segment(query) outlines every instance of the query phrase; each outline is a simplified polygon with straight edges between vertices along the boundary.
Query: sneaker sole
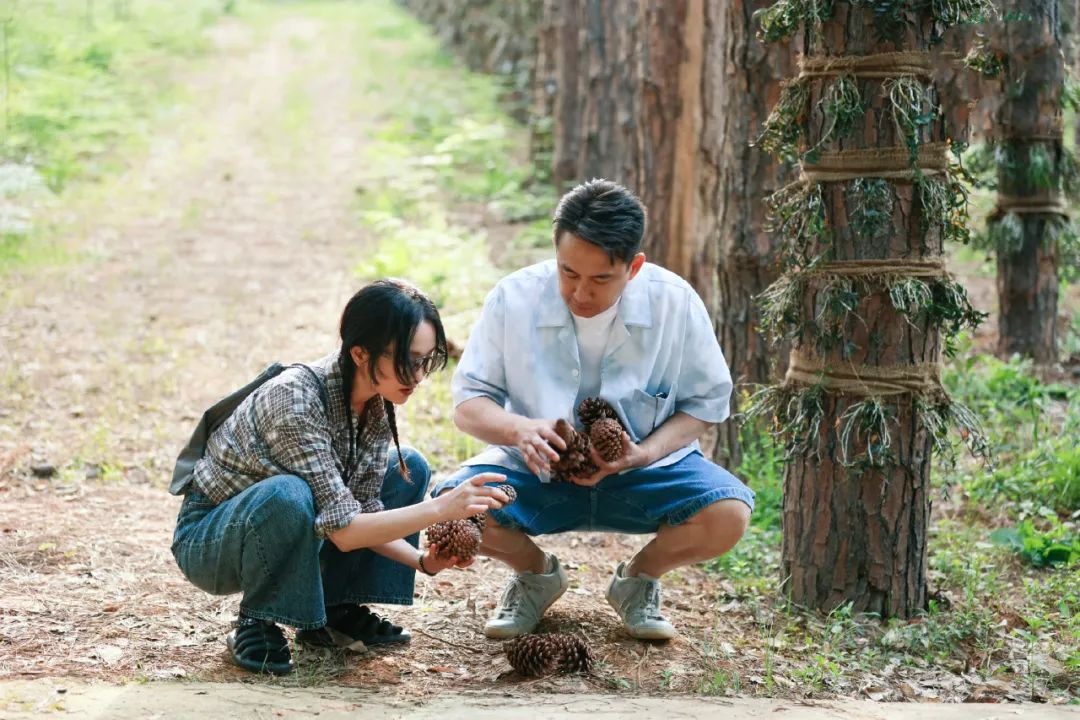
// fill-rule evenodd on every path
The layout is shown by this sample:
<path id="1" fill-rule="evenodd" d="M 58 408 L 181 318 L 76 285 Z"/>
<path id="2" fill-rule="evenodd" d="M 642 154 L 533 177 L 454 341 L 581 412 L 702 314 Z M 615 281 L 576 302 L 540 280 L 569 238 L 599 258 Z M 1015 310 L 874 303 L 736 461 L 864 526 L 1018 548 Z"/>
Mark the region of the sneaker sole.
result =
<path id="1" fill-rule="evenodd" d="M 540 610 L 537 622 L 528 630 L 497 626 L 491 627 L 485 624 L 484 635 L 489 638 L 496 639 L 507 639 L 516 637 L 527 634 L 533 631 L 539 623 L 545 613 L 568 589 L 569 583 L 568 578 L 564 586 L 562 586 L 557 594 Z"/>
<path id="2" fill-rule="evenodd" d="M 677 631 L 673 628 L 648 628 L 635 631 L 624 625 L 627 634 L 636 639 L 645 640 L 671 640 L 677 635 Z"/>

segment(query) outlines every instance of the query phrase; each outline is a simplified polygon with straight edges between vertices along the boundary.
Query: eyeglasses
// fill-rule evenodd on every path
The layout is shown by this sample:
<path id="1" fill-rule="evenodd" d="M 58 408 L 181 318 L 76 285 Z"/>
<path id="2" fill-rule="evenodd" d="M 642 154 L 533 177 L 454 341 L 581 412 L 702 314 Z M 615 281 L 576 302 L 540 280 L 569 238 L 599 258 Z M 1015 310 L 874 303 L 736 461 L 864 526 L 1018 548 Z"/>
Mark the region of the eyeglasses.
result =
<path id="1" fill-rule="evenodd" d="M 413 375 L 421 371 L 425 376 L 431 374 L 434 370 L 436 366 L 438 356 L 437 351 L 433 351 L 425 356 L 410 359 L 409 366 Z M 382 352 L 383 356 L 393 360 L 393 355 L 389 352 Z"/>

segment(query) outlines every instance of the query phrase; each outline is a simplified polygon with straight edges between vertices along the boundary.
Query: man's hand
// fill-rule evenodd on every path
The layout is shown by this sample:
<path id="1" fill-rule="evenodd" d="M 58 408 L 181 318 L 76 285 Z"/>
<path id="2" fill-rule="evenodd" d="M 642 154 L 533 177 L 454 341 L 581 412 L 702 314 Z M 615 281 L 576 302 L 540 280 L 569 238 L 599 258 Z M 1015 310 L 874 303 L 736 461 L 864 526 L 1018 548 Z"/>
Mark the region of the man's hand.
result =
<path id="1" fill-rule="evenodd" d="M 631 468 L 643 467 L 651 463 L 652 459 L 647 451 L 641 446 L 632 442 L 628 434 L 624 431 L 622 435 L 623 453 L 618 459 L 610 463 L 606 462 L 598 453 L 595 447 L 591 447 L 592 458 L 599 470 L 588 478 L 570 478 L 573 483 L 589 487 L 594 486 L 606 477 Z"/>
<path id="2" fill-rule="evenodd" d="M 457 557 L 442 558 L 437 553 L 438 549 L 436 545 L 431 544 L 427 546 L 427 551 L 423 558 L 423 564 L 428 573 L 435 575 L 442 571 L 452 567 L 464 568 L 473 564 L 475 558 L 459 563 Z"/>
<path id="3" fill-rule="evenodd" d="M 554 429 L 556 421 L 550 420 L 525 418 L 518 415 L 513 432 L 513 444 L 521 452 L 530 471 L 537 475 L 550 472 L 550 463 L 559 460 L 559 451 L 565 450 L 566 444 Z"/>

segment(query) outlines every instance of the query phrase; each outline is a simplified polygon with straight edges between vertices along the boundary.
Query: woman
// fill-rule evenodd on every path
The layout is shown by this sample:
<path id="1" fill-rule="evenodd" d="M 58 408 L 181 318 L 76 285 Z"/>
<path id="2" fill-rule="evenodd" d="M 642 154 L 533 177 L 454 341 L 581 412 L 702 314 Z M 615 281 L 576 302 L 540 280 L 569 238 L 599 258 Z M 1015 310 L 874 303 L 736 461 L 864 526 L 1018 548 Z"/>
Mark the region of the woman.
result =
<path id="1" fill-rule="evenodd" d="M 292 366 L 241 391 L 250 392 L 216 429 L 210 428 L 190 471 L 171 491 L 185 494 L 171 547 L 181 571 L 195 586 L 214 594 L 242 593 L 239 616 L 226 642 L 236 664 L 251 671 L 284 674 L 294 669 L 289 647 L 278 624 L 295 626 L 297 643 L 360 649 L 365 645 L 408 642 L 410 633 L 371 612 L 363 603 L 411 604 L 416 569 L 431 575 L 457 564 L 457 558 L 441 559 L 430 546 L 426 554 L 417 551 L 419 531 L 437 521 L 459 519 L 502 506 L 509 498 L 483 483 L 503 479 L 489 474 L 435 499 L 424 499 L 430 472 L 421 454 L 399 445 L 394 406 L 404 404 L 427 374 L 446 365 L 446 339 L 435 305 L 417 289 L 399 281 L 381 280 L 364 287 L 349 301 L 341 317 L 341 350 L 308 366 Z"/>

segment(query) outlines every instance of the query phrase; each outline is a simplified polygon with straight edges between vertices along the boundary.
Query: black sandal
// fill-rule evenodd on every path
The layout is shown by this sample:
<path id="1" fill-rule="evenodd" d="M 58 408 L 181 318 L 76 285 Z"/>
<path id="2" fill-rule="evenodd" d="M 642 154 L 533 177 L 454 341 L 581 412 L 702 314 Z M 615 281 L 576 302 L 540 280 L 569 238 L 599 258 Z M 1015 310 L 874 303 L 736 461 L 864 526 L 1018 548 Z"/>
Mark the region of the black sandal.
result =
<path id="1" fill-rule="evenodd" d="M 234 623 L 234 629 L 227 635 L 226 642 L 234 662 L 239 666 L 252 672 L 282 675 L 291 673 L 294 668 L 288 643 L 279 627 L 272 622 L 241 616 Z"/>
<path id="2" fill-rule="evenodd" d="M 344 605 L 327 608 L 328 624 L 317 630 L 302 630 L 297 632 L 296 640 L 303 644 L 320 647 L 341 647 L 360 652 L 371 646 L 408 643 L 412 640 L 409 631 L 372 612 L 366 605 Z"/>

